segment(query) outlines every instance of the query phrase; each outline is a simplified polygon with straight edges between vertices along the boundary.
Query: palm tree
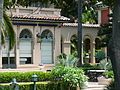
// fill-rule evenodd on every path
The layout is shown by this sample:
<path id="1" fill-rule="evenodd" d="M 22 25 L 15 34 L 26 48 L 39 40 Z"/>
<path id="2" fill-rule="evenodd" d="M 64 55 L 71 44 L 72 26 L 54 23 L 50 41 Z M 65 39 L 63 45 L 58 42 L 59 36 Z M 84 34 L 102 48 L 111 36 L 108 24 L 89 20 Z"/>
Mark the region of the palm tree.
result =
<path id="1" fill-rule="evenodd" d="M 0 38 L 1 38 L 1 28 L 2 24 L 1 23 L 2 23 L 3 11 L 2 13 L 3 9 L 2 11 L 3 7 L 3 0 L 0 0 Z M 0 50 L 1 48 L 1 39 L 0 40 Z"/>
<path id="2" fill-rule="evenodd" d="M 15 43 L 15 33 L 10 19 L 7 15 L 5 11 L 8 9 L 9 9 L 9 8 L 12 4 L 13 3 L 9 2 L 9 0 L 0 0 L 0 5 L 1 9 L 0 12 L 1 10 L 0 17 L 0 23 L 1 27 L 0 25 L 1 29 L 1 32 L 0 30 L 1 34 L 0 37 L 1 35 L 1 44 L 4 44 L 5 42 L 6 37 L 10 37 L 8 38 L 9 40 L 9 50 L 10 50 L 14 47 Z"/>
<path id="3" fill-rule="evenodd" d="M 13 29 L 12 24 L 9 17 L 7 15 L 5 11 L 7 10 L 5 9 L 9 9 L 9 6 L 10 8 L 12 4 L 10 4 L 12 3 L 8 1 L 10 0 L 0 0 L 0 52 L 1 50 L 1 45 L 5 43 L 6 38 L 8 38 L 8 42 L 9 40 L 8 45 L 8 65 L 10 65 L 9 51 L 14 47 L 15 41 L 15 34 Z"/>

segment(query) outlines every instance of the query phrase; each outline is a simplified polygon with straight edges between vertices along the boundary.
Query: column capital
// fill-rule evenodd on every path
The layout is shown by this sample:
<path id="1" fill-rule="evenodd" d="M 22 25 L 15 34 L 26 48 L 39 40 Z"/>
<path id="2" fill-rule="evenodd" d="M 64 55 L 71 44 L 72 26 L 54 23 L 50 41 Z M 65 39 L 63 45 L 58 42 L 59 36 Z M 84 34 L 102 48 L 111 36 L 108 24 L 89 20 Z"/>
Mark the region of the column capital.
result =
<path id="1" fill-rule="evenodd" d="M 94 42 L 92 42 L 92 44 L 97 44 Z"/>

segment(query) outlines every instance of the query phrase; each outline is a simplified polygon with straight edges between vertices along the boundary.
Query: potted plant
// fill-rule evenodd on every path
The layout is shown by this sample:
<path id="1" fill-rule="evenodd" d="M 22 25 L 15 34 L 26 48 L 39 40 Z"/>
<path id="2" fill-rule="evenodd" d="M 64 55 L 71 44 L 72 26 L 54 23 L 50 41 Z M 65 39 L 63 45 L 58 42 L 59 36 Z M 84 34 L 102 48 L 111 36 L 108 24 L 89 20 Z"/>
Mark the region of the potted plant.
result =
<path id="1" fill-rule="evenodd" d="M 101 69 L 105 70 L 105 72 L 103 73 L 103 75 L 97 78 L 98 79 L 98 82 L 99 84 L 109 84 L 111 82 L 113 77 L 110 77 L 114 75 L 111 72 L 109 72 L 109 70 L 112 70 L 112 66 L 111 66 L 111 63 L 110 60 L 104 59 L 100 61 L 100 64 L 99 65 Z M 112 75 L 110 76 L 110 75 Z"/>

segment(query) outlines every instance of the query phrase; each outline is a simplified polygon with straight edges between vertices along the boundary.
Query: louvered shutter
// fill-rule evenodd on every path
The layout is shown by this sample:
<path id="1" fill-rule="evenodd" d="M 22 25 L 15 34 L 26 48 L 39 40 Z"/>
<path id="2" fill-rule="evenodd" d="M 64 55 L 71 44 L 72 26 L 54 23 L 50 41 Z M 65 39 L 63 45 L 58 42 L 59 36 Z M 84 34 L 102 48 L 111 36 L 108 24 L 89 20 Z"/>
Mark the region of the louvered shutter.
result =
<path id="1" fill-rule="evenodd" d="M 31 45 L 31 40 L 29 39 L 21 39 L 20 42 L 20 57 L 31 57 L 32 56 Z"/>
<path id="2" fill-rule="evenodd" d="M 52 49 L 52 39 L 43 39 L 41 45 L 41 63 L 44 64 L 52 64 L 53 62 L 53 57 L 52 52 L 53 54 Z"/>

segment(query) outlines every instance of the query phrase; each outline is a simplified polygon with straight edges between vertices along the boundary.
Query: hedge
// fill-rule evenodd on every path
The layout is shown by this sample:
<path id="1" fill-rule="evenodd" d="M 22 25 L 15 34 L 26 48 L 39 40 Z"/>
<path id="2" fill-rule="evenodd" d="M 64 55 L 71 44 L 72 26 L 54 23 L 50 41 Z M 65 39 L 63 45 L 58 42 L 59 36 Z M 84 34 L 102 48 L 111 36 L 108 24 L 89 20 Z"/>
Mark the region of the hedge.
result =
<path id="1" fill-rule="evenodd" d="M 51 74 L 48 72 L 41 72 L 35 71 L 37 72 L 0 72 L 0 83 L 7 83 L 11 82 L 13 78 L 16 78 L 17 82 L 31 82 L 31 78 L 33 74 L 36 74 L 38 77 L 38 81 L 47 81 L 51 80 Z"/>
<path id="2" fill-rule="evenodd" d="M 37 82 L 36 85 L 37 90 L 68 90 L 68 85 L 63 83 L 57 82 Z M 33 83 L 32 82 L 30 83 L 21 83 L 17 84 L 19 85 L 19 90 L 33 90 Z M 0 84 L 0 90 L 12 90 L 10 86 L 10 84 Z M 75 88 L 71 88 L 70 90 L 77 90 Z"/>

